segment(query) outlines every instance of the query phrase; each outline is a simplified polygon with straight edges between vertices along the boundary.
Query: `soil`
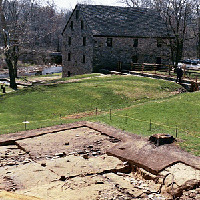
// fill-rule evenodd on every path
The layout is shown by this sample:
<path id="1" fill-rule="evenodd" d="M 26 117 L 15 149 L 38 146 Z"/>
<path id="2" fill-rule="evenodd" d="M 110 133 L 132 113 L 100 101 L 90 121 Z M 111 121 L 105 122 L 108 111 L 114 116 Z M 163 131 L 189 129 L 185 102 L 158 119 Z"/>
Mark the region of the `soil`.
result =
<path id="1" fill-rule="evenodd" d="M 0 136 L 0 199 L 33 200 L 85 199 L 171 199 L 175 198 L 186 199 L 200 199 L 200 158 L 192 155 L 183 151 L 173 144 L 162 145 L 158 147 L 149 142 L 148 138 L 144 138 L 136 135 L 124 132 L 108 126 L 97 123 L 87 122 L 76 122 L 78 123 L 69 124 L 10 134 Z"/>

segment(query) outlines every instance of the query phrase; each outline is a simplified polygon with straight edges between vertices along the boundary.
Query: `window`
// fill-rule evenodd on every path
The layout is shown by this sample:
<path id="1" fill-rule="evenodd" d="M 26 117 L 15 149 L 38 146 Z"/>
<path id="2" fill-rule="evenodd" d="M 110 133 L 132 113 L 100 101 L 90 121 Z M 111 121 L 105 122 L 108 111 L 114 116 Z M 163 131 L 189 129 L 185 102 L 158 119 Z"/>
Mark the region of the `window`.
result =
<path id="1" fill-rule="evenodd" d="M 162 57 L 156 57 L 156 64 L 161 64 L 162 59 L 160 58 Z"/>
<path id="2" fill-rule="evenodd" d="M 84 29 L 84 23 L 85 22 L 81 21 L 81 29 Z"/>
<path id="3" fill-rule="evenodd" d="M 108 47 L 112 47 L 112 38 L 107 38 L 107 45 Z"/>
<path id="4" fill-rule="evenodd" d="M 83 61 L 81 62 L 85 63 L 86 62 L 86 58 L 84 54 L 83 57 Z"/>
<path id="5" fill-rule="evenodd" d="M 133 63 L 137 63 L 138 62 L 138 58 L 137 55 L 133 55 L 135 56 L 132 56 L 132 61 Z"/>
<path id="6" fill-rule="evenodd" d="M 68 61 L 71 61 L 71 53 L 68 53 Z"/>
<path id="7" fill-rule="evenodd" d="M 162 47 L 162 41 L 159 37 L 157 40 L 157 47 Z"/>
<path id="8" fill-rule="evenodd" d="M 71 25 L 70 26 L 72 31 L 73 29 L 73 21 L 71 21 Z"/>
<path id="9" fill-rule="evenodd" d="M 86 37 L 83 37 L 83 46 L 86 46 Z"/>
<path id="10" fill-rule="evenodd" d="M 68 44 L 70 47 L 71 43 L 71 37 L 69 37 L 68 40 Z"/>
<path id="11" fill-rule="evenodd" d="M 80 18 L 79 17 L 79 10 L 76 10 L 76 19 Z"/>
<path id="12" fill-rule="evenodd" d="M 138 39 L 134 39 L 133 42 L 133 47 L 138 47 Z"/>

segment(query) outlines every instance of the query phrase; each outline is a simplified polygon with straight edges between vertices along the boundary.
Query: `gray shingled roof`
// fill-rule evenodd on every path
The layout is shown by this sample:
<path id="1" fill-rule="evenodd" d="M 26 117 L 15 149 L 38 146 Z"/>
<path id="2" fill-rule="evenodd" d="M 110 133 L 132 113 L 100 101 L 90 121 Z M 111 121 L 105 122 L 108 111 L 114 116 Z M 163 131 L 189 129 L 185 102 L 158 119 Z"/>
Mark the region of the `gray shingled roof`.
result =
<path id="1" fill-rule="evenodd" d="M 93 35 L 98 36 L 114 36 L 137 37 L 165 37 L 169 36 L 167 32 L 167 29 L 159 13 L 154 10 L 151 10 L 142 8 L 120 7 L 113 6 L 93 5 L 79 5 L 75 8 L 80 10 L 82 15 L 86 21 L 91 30 Z"/>

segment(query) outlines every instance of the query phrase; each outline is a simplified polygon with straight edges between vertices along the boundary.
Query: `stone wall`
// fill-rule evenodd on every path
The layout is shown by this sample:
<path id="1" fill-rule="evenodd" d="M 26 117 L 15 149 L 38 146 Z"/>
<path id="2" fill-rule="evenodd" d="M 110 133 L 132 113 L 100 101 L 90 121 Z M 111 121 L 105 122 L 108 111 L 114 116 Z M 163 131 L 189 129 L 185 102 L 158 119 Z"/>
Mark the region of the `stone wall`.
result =
<path id="1" fill-rule="evenodd" d="M 73 75 L 81 74 L 90 73 L 92 72 L 93 50 L 93 41 L 92 37 L 89 33 L 88 27 L 81 15 L 81 13 L 77 16 L 75 10 L 72 15 L 65 30 L 63 34 L 63 47 L 62 51 L 63 57 L 63 77 L 65 77 L 68 75 L 68 71 Z M 72 24 L 73 22 L 73 26 L 72 28 Z"/>
<path id="2" fill-rule="evenodd" d="M 102 68 L 111 70 L 117 69 L 117 64 L 119 61 L 122 63 L 122 67 L 130 67 L 131 61 L 135 62 L 134 61 L 134 57 L 137 57 L 137 62 L 140 63 L 156 63 L 157 61 L 157 57 L 160 57 L 161 59 L 162 64 L 169 64 L 170 62 L 170 52 L 166 44 L 166 41 L 161 40 L 161 47 L 157 47 L 157 39 L 155 38 L 137 38 L 138 42 L 138 46 L 134 48 L 134 38 L 130 38 L 116 37 L 112 38 L 112 47 L 107 46 L 107 37 L 95 37 L 94 40 L 95 40 L 94 55 L 94 67 L 98 69 L 98 68 Z"/>

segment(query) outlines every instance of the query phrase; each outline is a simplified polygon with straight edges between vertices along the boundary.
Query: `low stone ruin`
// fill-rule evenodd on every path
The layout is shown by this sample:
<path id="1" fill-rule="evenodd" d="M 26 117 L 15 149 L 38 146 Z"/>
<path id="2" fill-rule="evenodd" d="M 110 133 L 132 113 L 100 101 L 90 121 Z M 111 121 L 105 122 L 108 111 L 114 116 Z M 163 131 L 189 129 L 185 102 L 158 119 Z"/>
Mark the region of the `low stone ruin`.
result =
<path id="1" fill-rule="evenodd" d="M 98 123 L 84 122 L 76 122 L 78 123 L 57 126 L 11 134 L 1 135 L 0 140 L 0 200 L 9 195 L 14 199 L 22 198 L 31 200 L 78 199 L 114 199 L 141 199 L 149 200 L 154 199 L 165 200 L 178 198 L 183 200 L 200 199 L 200 158 L 185 152 L 178 148 L 174 144 L 160 145 L 156 147 L 149 142 L 148 138 L 144 138 L 133 134 L 126 133 L 116 129 Z"/>

